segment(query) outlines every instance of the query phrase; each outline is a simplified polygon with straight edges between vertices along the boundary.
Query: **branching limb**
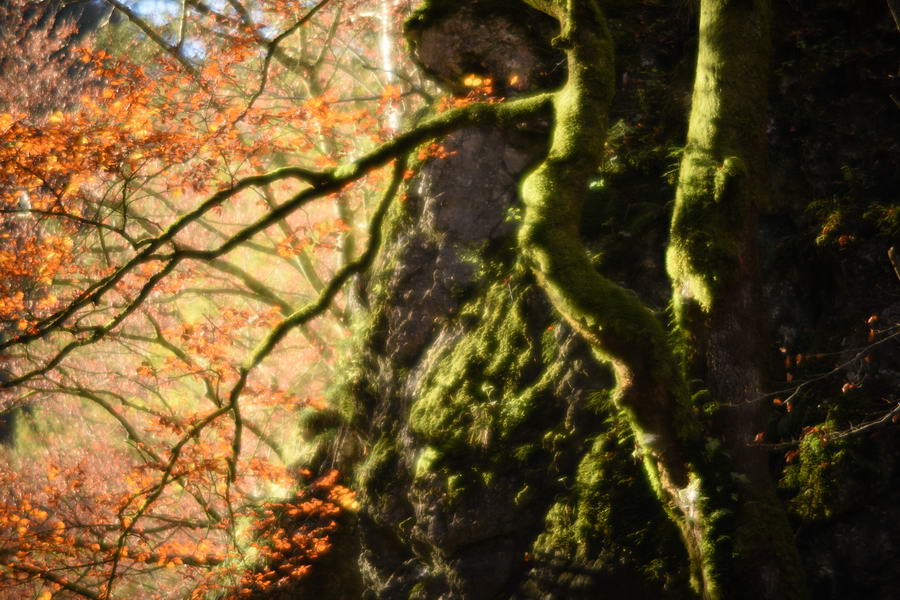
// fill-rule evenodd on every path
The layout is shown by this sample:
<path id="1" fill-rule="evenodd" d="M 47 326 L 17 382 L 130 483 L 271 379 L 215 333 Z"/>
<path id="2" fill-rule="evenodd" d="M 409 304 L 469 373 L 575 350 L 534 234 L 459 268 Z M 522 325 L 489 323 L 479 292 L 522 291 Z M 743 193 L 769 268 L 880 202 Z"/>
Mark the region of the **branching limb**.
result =
<path id="1" fill-rule="evenodd" d="M 284 314 L 289 314 L 293 311 L 293 307 L 286 301 L 274 293 L 269 286 L 267 286 L 244 270 L 229 262 L 221 259 L 214 259 L 207 262 L 211 267 L 236 278 L 246 287 L 250 290 L 262 301 L 270 305 L 278 307 Z"/>
<path id="2" fill-rule="evenodd" d="M 208 91 L 202 76 L 181 52 L 181 43 L 174 45 L 169 44 L 156 30 L 128 6 L 118 0 L 103 0 L 108 4 L 118 10 L 143 32 L 157 45 L 178 61 L 182 66 L 198 83 L 202 87 Z"/>
<path id="3" fill-rule="evenodd" d="M 373 215 L 370 225 L 370 238 L 366 251 L 354 262 L 343 267 L 328 284 L 317 301 L 293 313 L 272 330 L 246 361 L 240 372 L 240 376 L 230 392 L 227 403 L 208 415 L 190 429 L 171 449 L 171 456 L 163 471 L 161 479 L 147 496 L 140 508 L 131 516 L 131 520 L 119 536 L 112 566 L 107 581 L 107 594 L 109 594 L 115 579 L 121 551 L 139 519 L 143 517 L 174 477 L 174 468 L 186 444 L 197 437 L 209 424 L 230 413 L 235 423 L 233 451 L 229 464 L 229 483 L 234 481 L 236 475 L 237 459 L 240 453 L 241 421 L 239 398 L 244 389 L 249 373 L 272 352 L 274 348 L 292 329 L 313 319 L 325 311 L 330 303 L 350 277 L 368 268 L 374 259 L 381 242 L 381 227 L 388 208 L 400 185 L 406 168 L 405 155 L 401 155 L 395 166 L 393 176 L 378 208 Z M 122 508 L 122 513 L 128 509 L 127 505 Z"/>
<path id="4" fill-rule="evenodd" d="M 403 180 L 403 176 L 406 169 L 406 155 L 400 157 L 395 165 L 392 178 L 370 222 L 368 243 L 365 251 L 355 260 L 341 268 L 323 289 L 316 301 L 302 308 L 290 315 L 269 332 L 267 336 L 257 347 L 242 366 L 238 381 L 232 389 L 229 398 L 229 404 L 237 407 L 239 397 L 245 385 L 249 373 L 271 353 L 275 347 L 291 330 L 312 320 L 325 311 L 348 279 L 354 275 L 364 271 L 370 267 L 381 244 L 382 234 L 381 227 L 387 211 Z M 230 477 L 234 478 L 237 458 L 240 452 L 240 437 L 235 434 Z"/>
<path id="5" fill-rule="evenodd" d="M 129 235 L 123 228 L 115 227 L 97 220 L 89 219 L 63 211 L 32 209 L 26 211 L 32 215 L 50 218 L 58 218 L 68 220 L 83 225 L 107 230 L 121 237 L 133 248 L 137 248 L 138 244 L 136 240 Z M 13 214 L 20 215 L 23 211 L 16 209 L 0 209 L 0 214 Z"/>
<path id="6" fill-rule="evenodd" d="M 612 364 L 617 374 L 616 401 L 628 413 L 639 444 L 654 460 L 665 485 L 679 489 L 687 485 L 686 465 L 676 428 L 680 425 L 679 406 L 684 404 L 686 392 L 663 329 L 653 314 L 634 294 L 597 273 L 580 238 L 581 211 L 589 180 L 601 164 L 609 106 L 613 95 L 614 81 L 612 44 L 605 22 L 592 0 L 578 0 L 563 8 L 560 2 L 528 2 L 561 20 L 560 44 L 567 48 L 570 78 L 554 98 L 555 125 L 547 159 L 525 178 L 521 186 L 526 212 L 518 240 L 557 310 L 591 343 L 594 352 Z"/>
<path id="7" fill-rule="evenodd" d="M 270 64 L 273 57 L 282 41 L 294 33 L 314 16 L 318 12 L 332 0 L 320 0 L 308 12 L 291 26 L 265 44 L 266 52 L 261 70 L 261 78 L 257 89 L 251 96 L 245 108 L 233 121 L 232 125 L 242 120 L 246 115 L 264 91 L 268 82 Z M 246 18 L 250 18 L 245 11 Z"/>
<path id="8" fill-rule="evenodd" d="M 829 440 L 838 439 L 842 439 L 855 436 L 891 424 L 897 423 L 900 416 L 900 403 L 897 403 L 892 409 L 883 414 L 879 417 L 840 430 L 835 432 L 827 431 L 827 437 Z M 776 443 L 764 443 L 756 444 L 760 447 L 773 452 L 778 452 L 798 447 L 802 440 L 797 439 Z"/>
<path id="9" fill-rule="evenodd" d="M 65 308 L 37 324 L 32 331 L 0 344 L 0 349 L 40 339 L 59 329 L 82 308 L 97 303 L 129 273 L 143 263 L 162 261 L 163 265 L 142 287 L 139 293 L 117 315 L 104 325 L 91 328 L 89 336 L 74 340 L 65 346 L 43 366 L 0 383 L 0 389 L 13 387 L 53 369 L 74 350 L 102 339 L 143 303 L 156 286 L 184 260 L 212 260 L 224 255 L 311 201 L 337 191 L 375 169 L 410 151 L 422 143 L 464 127 L 479 124 L 517 125 L 549 108 L 551 95 L 539 94 L 498 104 L 478 103 L 450 110 L 425 121 L 415 128 L 378 147 L 356 160 L 325 172 L 317 172 L 297 167 L 287 167 L 263 175 L 248 177 L 217 193 L 178 219 L 156 237 L 145 241 L 140 252 L 110 275 L 86 289 Z M 164 256 L 156 253 L 161 247 L 173 241 L 176 235 L 211 210 L 246 189 L 267 184 L 287 178 L 301 179 L 313 185 L 272 210 L 254 223 L 245 227 L 213 250 L 178 249 Z"/>
<path id="10" fill-rule="evenodd" d="M 90 304 L 96 304 L 127 274 L 140 264 L 156 260 L 152 256 L 160 248 L 174 239 L 176 235 L 210 211 L 246 189 L 290 178 L 297 179 L 320 185 L 327 180 L 329 175 L 297 167 L 288 167 L 260 175 L 249 177 L 241 180 L 230 187 L 215 194 L 194 209 L 183 215 L 157 236 L 138 243 L 144 249 L 109 276 L 100 280 L 87 288 L 65 308 L 36 324 L 35 331 L 20 336 L 0 345 L 0 349 L 16 344 L 26 343 L 41 338 L 73 316 L 78 310 Z"/>
<path id="11" fill-rule="evenodd" d="M 105 338 L 107 334 L 118 326 L 140 306 L 141 306 L 158 283 L 171 273 L 177 265 L 177 262 L 170 262 L 159 271 L 149 278 L 136 296 L 123 310 L 104 325 L 89 328 L 90 334 L 72 341 L 67 344 L 44 364 L 17 377 L 10 378 L 0 383 L 0 389 L 15 387 L 38 376 L 43 375 L 58 367 L 69 354 L 78 348 L 92 344 Z M 0 345 L 0 348 L 22 342 L 22 336 Z M 46 329 L 41 337 L 48 334 L 56 328 L 62 328 L 62 322 L 57 327 Z"/>
<path id="12" fill-rule="evenodd" d="M 103 596 L 85 587 L 70 582 L 65 578 L 51 571 L 20 563 L 11 563 L 7 566 L 13 570 L 32 575 L 38 578 L 60 586 L 62 588 L 79 596 L 93 600 L 103 600 Z"/>
<path id="13" fill-rule="evenodd" d="M 306 250 L 301 247 L 292 258 L 285 258 L 293 267 L 298 269 L 316 293 L 320 292 L 324 286 L 324 284 Z M 263 189 L 263 198 L 271 210 L 278 205 L 269 187 Z M 337 307 L 331 306 L 331 312 L 342 325 L 347 326 L 348 322 L 347 315 Z M 285 220 L 281 220 L 278 225 L 285 237 L 290 237 L 293 233 Z M 287 314 L 294 312 L 290 309 L 284 313 Z"/>
<path id="14" fill-rule="evenodd" d="M 135 512 L 128 523 L 118 537 L 115 547 L 113 560 L 106 584 L 104 598 L 110 598 L 118 567 L 126 541 L 131 535 L 137 523 L 146 513 L 153 504 L 162 494 L 169 482 L 177 478 L 174 469 L 185 446 L 193 439 L 197 439 L 202 431 L 211 424 L 230 412 L 231 406 L 223 406 L 205 417 L 188 430 L 170 450 L 171 455 L 163 470 L 161 479 L 148 493 L 143 503 Z M 119 512 L 123 515 L 132 502 L 127 502 Z"/>
<path id="15" fill-rule="evenodd" d="M 134 425 L 120 413 L 107 401 L 101 395 L 76 383 L 75 387 L 67 387 L 60 384 L 56 384 L 55 390 L 90 401 L 100 407 L 117 421 L 126 433 L 127 438 L 140 453 L 152 460 L 154 465 L 163 465 L 165 461 L 141 436 Z M 221 518 L 217 511 L 196 492 L 189 492 L 203 512 L 215 521 L 219 521 Z M 188 491 L 186 487 L 182 483 L 182 489 Z M 108 392 L 103 392 L 108 395 L 114 395 Z M 62 375 L 68 375 L 65 371 Z"/>
<path id="16" fill-rule="evenodd" d="M 186 364 L 192 364 L 192 360 L 188 353 L 168 340 L 163 334 L 161 326 L 148 312 L 146 316 L 153 327 L 157 337 L 153 339 L 145 339 L 145 341 L 157 343 L 166 349 Z M 249 421 L 242 422 L 256 437 L 270 448 L 282 462 L 286 462 L 283 450 L 279 444 L 254 423 Z M 203 376 L 204 393 L 207 399 L 216 407 L 220 407 L 222 403 L 209 379 Z M 308 333 L 308 328 L 301 328 L 301 332 Z M 287 310 L 286 314 L 291 313 Z"/>

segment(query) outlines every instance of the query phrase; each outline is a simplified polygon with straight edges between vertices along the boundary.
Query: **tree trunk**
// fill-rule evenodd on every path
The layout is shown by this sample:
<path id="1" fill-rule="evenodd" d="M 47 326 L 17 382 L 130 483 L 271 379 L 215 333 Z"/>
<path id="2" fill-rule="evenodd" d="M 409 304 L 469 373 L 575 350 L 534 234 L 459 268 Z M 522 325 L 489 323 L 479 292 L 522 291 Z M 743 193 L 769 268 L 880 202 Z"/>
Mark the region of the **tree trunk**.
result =
<path id="1" fill-rule="evenodd" d="M 741 567 L 727 576 L 746 598 L 799 598 L 805 595 L 801 565 L 786 516 L 776 495 L 769 470 L 767 451 L 754 442 L 754 436 L 765 429 L 764 374 L 767 343 L 759 283 L 757 238 L 759 209 L 768 204 L 767 138 L 770 47 L 769 5 L 766 1 L 705 0 L 701 3 L 699 48 L 686 148 L 681 165 L 667 261 L 674 288 L 673 304 L 685 351 L 688 377 L 702 382 L 701 390 L 714 413 L 709 433 L 722 440 L 739 476 L 734 482 L 741 499 L 736 510 L 733 539 Z"/>
<path id="2" fill-rule="evenodd" d="M 548 156 L 522 183 L 526 214 L 519 240 L 556 309 L 588 340 L 598 357 L 610 361 L 618 379 L 614 399 L 624 413 L 645 456 L 648 477 L 658 485 L 661 500 L 671 505 L 693 564 L 697 587 L 705 598 L 800 598 L 805 596 L 799 558 L 791 542 L 789 525 L 775 498 L 764 455 L 751 449 L 753 432 L 761 428 L 761 345 L 740 343 L 758 336 L 759 313 L 755 266 L 755 207 L 765 190 L 765 124 L 768 63 L 768 6 L 763 2 L 702 1 L 699 54 L 689 130 L 673 222 L 668 263 L 676 286 L 675 304 L 681 328 L 708 365 L 702 377 L 723 417 L 712 432 L 697 426 L 679 370 L 662 327 L 639 299 L 595 271 L 580 237 L 581 206 L 591 178 L 601 164 L 613 79 L 611 39 L 599 8 L 592 0 L 557 3 L 534 0 L 533 4 L 560 20 L 562 32 L 557 42 L 566 49 L 570 77 L 555 98 L 555 124 Z M 725 453 L 709 447 L 719 439 L 725 440 Z M 693 319 L 685 318 L 688 312 L 700 313 Z"/>
<path id="3" fill-rule="evenodd" d="M 624 110 L 639 110 L 677 132 L 679 117 L 666 114 L 682 89 L 676 72 L 658 105 L 649 104 L 630 77 L 652 57 L 629 35 L 647 6 L 610 3 L 610 20 L 592 0 L 475 0 L 463 3 L 429 1 L 409 20 L 407 33 L 415 58 L 432 77 L 457 94 L 467 74 L 491 77 L 503 97 L 554 88 L 553 113 L 512 128 L 470 127 L 443 140 L 445 158 L 423 160 L 391 218 L 382 256 L 366 285 L 371 311 L 339 402 L 344 423 L 337 440 L 358 440 L 357 453 L 344 457 L 345 471 L 353 464 L 362 506 L 358 521 L 363 582 L 372 598 L 594 598 L 625 593 L 641 598 L 806 598 L 806 580 L 787 515 L 775 491 L 767 454 L 753 439 L 765 429 L 766 319 L 760 293 L 757 212 L 768 203 L 767 143 L 770 46 L 768 1 L 762 0 L 702 0 L 695 77 L 665 261 L 670 280 L 664 281 L 660 251 L 627 242 L 627 258 L 617 263 L 605 222 L 639 231 L 636 219 L 609 217 L 622 206 L 639 213 L 641 193 L 664 207 L 667 199 L 641 176 L 618 176 L 613 163 L 626 151 L 621 132 Z M 669 298 L 675 313 L 671 329 L 662 313 Z"/>

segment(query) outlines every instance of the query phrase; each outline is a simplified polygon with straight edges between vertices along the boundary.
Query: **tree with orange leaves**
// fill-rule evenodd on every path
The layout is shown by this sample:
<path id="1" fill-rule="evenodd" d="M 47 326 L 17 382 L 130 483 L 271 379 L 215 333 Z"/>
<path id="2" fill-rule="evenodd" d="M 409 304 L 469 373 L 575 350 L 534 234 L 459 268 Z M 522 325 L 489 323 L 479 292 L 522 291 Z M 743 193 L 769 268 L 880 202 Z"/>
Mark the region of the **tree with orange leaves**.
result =
<path id="1" fill-rule="evenodd" d="M 412 93 L 385 87 L 401 73 L 380 73 L 368 45 L 375 39 L 350 22 L 366 3 L 321 2 L 313 6 L 290 2 L 257 6 L 234 3 L 223 12 L 200 3 L 185 3 L 182 13 L 153 23 L 137 7 L 111 2 L 130 22 L 77 45 L 75 25 L 20 2 L 6 7 L 0 152 L 3 185 L 0 314 L 3 324 L 3 414 L 14 423 L 7 442 L 0 511 L 3 563 L 0 597 L 64 593 L 93 598 L 131 597 L 140 588 L 145 597 L 237 595 L 292 585 L 327 548 L 339 514 L 355 506 L 353 496 L 330 472 L 316 477 L 295 470 L 304 449 L 292 440 L 298 419 L 323 407 L 324 380 L 334 369 L 334 349 L 347 334 L 349 305 L 336 297 L 340 284 L 371 260 L 371 250 L 358 257 L 356 244 L 365 238 L 365 214 L 384 212 L 376 197 L 385 173 L 367 175 L 368 186 L 345 187 L 357 177 L 331 178 L 325 174 L 348 156 L 368 151 L 390 134 L 389 118 Z M 272 329 L 287 340 L 253 379 L 248 378 L 247 353 Z M 312 199 L 327 196 L 329 206 L 308 206 Z M 310 168 L 282 167 L 301 160 Z M 328 315 L 313 325 L 313 312 Z M 273 352 L 257 352 L 256 363 Z"/>

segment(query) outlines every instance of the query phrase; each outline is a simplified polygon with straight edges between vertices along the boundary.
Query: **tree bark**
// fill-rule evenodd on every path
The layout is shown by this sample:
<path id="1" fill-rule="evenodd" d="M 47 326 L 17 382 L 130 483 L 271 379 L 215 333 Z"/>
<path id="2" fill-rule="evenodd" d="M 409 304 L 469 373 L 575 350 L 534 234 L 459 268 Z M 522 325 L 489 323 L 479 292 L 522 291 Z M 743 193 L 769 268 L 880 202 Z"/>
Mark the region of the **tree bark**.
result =
<path id="1" fill-rule="evenodd" d="M 601 167 L 615 80 L 612 40 L 604 14 L 594 0 L 524 0 L 559 24 L 552 45 L 566 58 L 549 60 L 548 40 L 516 14 L 512 0 L 483 0 L 461 5 L 431 1 L 411 19 L 408 34 L 420 63 L 451 88 L 469 71 L 501 81 L 524 80 L 531 89 L 545 87 L 556 65 L 565 66 L 566 80 L 553 94 L 553 123 L 533 122 L 504 130 L 476 127 L 457 132 L 443 142 L 450 158 L 426 161 L 410 183 L 408 199 L 393 215 L 384 255 L 368 286 L 372 308 L 361 356 L 346 387 L 353 425 L 340 434 L 359 436 L 365 449 L 356 473 L 364 510 L 359 519 L 365 584 L 379 598 L 499 598 L 550 588 L 541 579 L 565 556 L 563 570 L 602 565 L 589 580 L 650 596 L 687 597 L 678 551 L 666 550 L 671 578 L 648 575 L 653 552 L 623 561 L 627 569 L 611 569 L 609 561 L 589 562 L 592 535 L 599 534 L 608 557 L 628 545 L 597 512 L 615 515 L 617 492 L 598 481 L 613 468 L 634 472 L 607 444 L 636 445 L 645 477 L 639 477 L 634 498 L 655 498 L 656 507 L 640 509 L 665 545 L 674 533 L 659 520 L 664 513 L 676 526 L 689 561 L 694 594 L 710 600 L 729 598 L 793 599 L 806 597 L 800 562 L 762 454 L 750 445 L 764 413 L 761 403 L 763 343 L 754 246 L 756 206 L 765 199 L 765 110 L 768 64 L 768 8 L 764 1 L 703 0 L 697 79 L 668 252 L 678 330 L 674 338 L 657 313 L 628 288 L 600 274 L 582 238 L 585 198 Z M 608 386 L 609 405 L 576 394 Z M 560 386 L 574 377 L 587 377 L 573 397 L 568 399 Z M 560 406 L 568 406 L 563 430 L 555 424 Z M 535 460 L 551 462 L 551 470 L 532 471 Z M 610 387 L 602 365 L 610 366 L 615 384 Z M 572 422 L 597 419 L 583 431 Z M 530 565 L 516 554 L 529 547 Z M 560 329 L 554 341 L 541 332 Z M 559 597 L 580 597 L 571 588 Z"/>
<path id="2" fill-rule="evenodd" d="M 704 0 L 701 5 L 699 54 L 688 137 L 679 183 L 668 260 L 674 286 L 677 321 L 687 341 L 689 377 L 700 377 L 721 413 L 710 428 L 699 427 L 687 394 L 688 388 L 661 325 L 637 297 L 597 273 L 580 238 L 581 204 L 590 180 L 600 166 L 613 87 L 612 44 L 600 7 L 591 0 L 528 0 L 530 4 L 559 20 L 562 33 L 555 41 L 566 50 L 569 77 L 554 99 L 555 122 L 547 158 L 525 178 L 521 190 L 527 213 L 518 239 L 555 308 L 591 345 L 596 355 L 613 366 L 617 383 L 613 399 L 625 415 L 645 458 L 647 473 L 680 529 L 693 564 L 697 587 L 704 598 L 805 598 L 804 580 L 787 519 L 775 496 L 764 452 L 752 447 L 753 435 L 763 426 L 760 320 L 755 252 L 756 208 L 766 194 L 765 137 L 769 52 L 768 5 L 763 1 Z"/>
<path id="3" fill-rule="evenodd" d="M 741 566 L 730 578 L 743 597 L 772 598 L 804 598 L 804 577 L 787 518 L 776 495 L 769 470 L 767 452 L 754 442 L 754 436 L 765 429 L 764 376 L 767 342 L 759 282 L 757 238 L 759 209 L 768 203 L 767 139 L 770 54 L 770 9 L 767 1 L 705 0 L 701 2 L 699 47 L 687 141 L 680 172 L 666 263 L 674 286 L 673 302 L 689 379 L 702 381 L 700 393 L 715 413 L 709 428 L 712 439 L 721 439 L 739 474 L 734 483 L 740 496 L 733 533 Z"/>

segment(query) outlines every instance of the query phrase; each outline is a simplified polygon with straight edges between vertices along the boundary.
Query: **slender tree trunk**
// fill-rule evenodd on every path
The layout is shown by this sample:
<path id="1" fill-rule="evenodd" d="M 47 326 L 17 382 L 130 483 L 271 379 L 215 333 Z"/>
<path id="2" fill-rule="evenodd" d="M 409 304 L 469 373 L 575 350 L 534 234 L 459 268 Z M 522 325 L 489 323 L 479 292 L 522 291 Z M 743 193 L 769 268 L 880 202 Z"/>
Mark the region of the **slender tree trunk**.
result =
<path id="1" fill-rule="evenodd" d="M 792 598 L 805 596 L 801 564 L 783 508 L 777 499 L 768 466 L 766 451 L 754 445 L 754 436 L 766 426 L 766 407 L 763 403 L 764 366 L 766 351 L 765 325 L 761 306 L 756 238 L 758 209 L 768 202 L 767 143 L 766 139 L 770 52 L 770 10 L 767 0 L 705 0 L 701 3 L 699 48 L 687 142 L 681 168 L 667 261 L 674 288 L 673 303 L 686 350 L 687 376 L 704 381 L 708 398 L 715 406 L 712 439 L 722 439 L 740 477 L 734 479 L 741 499 L 735 521 L 735 545 L 741 564 L 733 579 L 744 596 L 759 598 Z"/>
<path id="2" fill-rule="evenodd" d="M 394 4 L 393 0 L 379 0 L 379 10 L 378 14 L 379 24 L 379 45 L 380 65 L 384 75 L 385 85 L 392 86 L 396 84 L 395 64 L 393 52 L 397 42 L 393 24 L 393 12 Z M 401 109 L 393 100 L 387 107 L 386 129 L 391 136 L 400 129 Z"/>

